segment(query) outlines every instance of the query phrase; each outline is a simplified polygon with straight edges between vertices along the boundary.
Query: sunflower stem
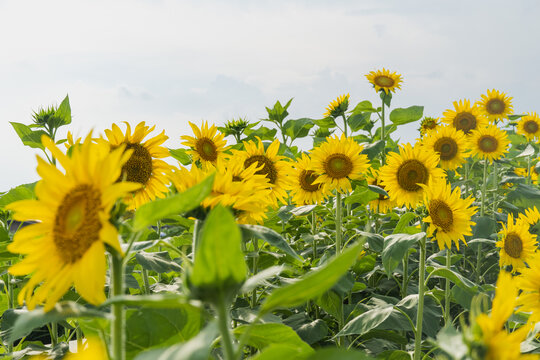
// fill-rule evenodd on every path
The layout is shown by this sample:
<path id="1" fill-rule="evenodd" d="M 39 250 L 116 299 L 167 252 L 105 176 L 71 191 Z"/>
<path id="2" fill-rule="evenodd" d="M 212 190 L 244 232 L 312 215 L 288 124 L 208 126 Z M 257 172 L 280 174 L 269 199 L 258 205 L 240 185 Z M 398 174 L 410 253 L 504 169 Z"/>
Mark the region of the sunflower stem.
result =
<path id="1" fill-rule="evenodd" d="M 402 260 L 403 266 L 403 270 L 402 289 L 402 298 L 404 298 L 407 296 L 408 278 L 408 259 L 409 253 L 407 252 Z"/>
<path id="2" fill-rule="evenodd" d="M 530 185 L 531 185 L 531 158 L 530 154 L 527 158 L 527 184 Z"/>
<path id="3" fill-rule="evenodd" d="M 487 159 L 484 160 L 483 175 L 483 179 L 481 197 L 481 203 L 480 216 L 484 216 L 485 212 L 485 200 L 487 188 Z M 476 271 L 477 275 L 477 282 L 480 282 L 481 274 L 481 268 L 480 270 L 482 257 L 481 258 L 482 250 L 482 244 L 480 243 L 478 244 L 477 255 Z"/>
<path id="4" fill-rule="evenodd" d="M 313 265 L 317 257 L 317 242 L 315 237 L 316 233 L 316 218 L 315 211 L 312 211 L 311 216 L 311 231 L 313 238 L 313 243 L 312 247 L 313 253 Z"/>
<path id="5" fill-rule="evenodd" d="M 233 346 L 232 339 L 230 332 L 230 327 L 229 312 L 226 306 L 226 302 L 222 293 L 218 302 L 215 304 L 218 315 L 218 322 L 219 328 L 221 335 L 221 342 L 224 350 L 225 360 L 231 360 L 235 359 L 235 354 Z"/>
<path id="6" fill-rule="evenodd" d="M 341 201 L 342 203 L 342 197 L 341 193 L 337 190 L 336 199 L 336 216 L 335 223 L 336 221 L 335 227 L 336 225 L 336 254 L 340 254 L 341 252 L 342 238 L 342 206 Z"/>
<path id="7" fill-rule="evenodd" d="M 124 315 L 124 306 L 120 303 L 114 303 L 111 310 L 113 315 L 113 320 L 111 326 L 111 352 L 113 360 L 124 360 L 125 356 L 124 349 L 124 336 L 125 332 Z M 123 274 L 124 269 L 122 256 L 116 252 L 111 254 L 111 268 L 112 292 L 113 296 L 121 296 L 124 292 Z"/>
<path id="8" fill-rule="evenodd" d="M 382 165 L 386 164 L 385 163 L 385 113 L 385 105 L 384 100 L 386 96 L 385 94 L 382 98 L 382 105 L 381 109 L 382 113 L 381 120 L 381 139 L 382 143 L 381 158 Z"/>
<path id="9" fill-rule="evenodd" d="M 51 347 L 54 348 L 58 343 L 58 326 L 57 322 L 52 322 L 49 331 L 50 329 L 51 341 Z"/>
<path id="10" fill-rule="evenodd" d="M 344 122 L 344 127 L 343 132 L 346 138 L 348 135 L 347 120 L 344 114 L 341 114 L 342 117 Z"/>
<path id="11" fill-rule="evenodd" d="M 79 324 L 77 322 L 77 326 L 75 330 L 76 334 L 77 350 L 77 352 L 79 352 L 83 350 L 83 343 L 82 345 L 83 338 L 83 334 Z"/>
<path id="12" fill-rule="evenodd" d="M 445 325 L 448 326 L 450 322 L 450 308 L 451 304 L 450 293 L 450 281 L 447 277 L 445 285 Z M 446 265 L 448 270 L 450 270 L 451 266 L 451 249 L 447 247 L 446 252 Z"/>
<path id="13" fill-rule="evenodd" d="M 466 198 L 469 194 L 469 186 L 468 182 L 469 178 L 469 170 L 470 172 L 469 165 L 469 160 L 468 158 L 464 165 L 464 172 L 465 190 L 465 196 Z"/>
<path id="14" fill-rule="evenodd" d="M 497 162 L 494 161 L 493 166 L 493 171 L 492 176 L 493 174 L 493 187 L 494 185 L 493 197 L 492 212 L 494 220 L 496 221 L 497 203 L 497 199 L 498 179 L 498 169 Z"/>
<path id="15" fill-rule="evenodd" d="M 257 274 L 258 268 L 259 249 L 258 246 L 258 239 L 254 238 L 252 238 L 253 248 L 254 246 L 253 267 L 253 274 L 251 275 L 255 276 Z M 255 308 L 257 304 L 257 287 L 255 286 L 252 293 L 252 308 Z"/>
<path id="16" fill-rule="evenodd" d="M 149 278 L 148 274 L 148 270 L 144 269 L 142 269 L 142 277 L 143 281 L 144 291 L 145 294 L 149 294 L 151 293 L 150 286 Z"/>
<path id="17" fill-rule="evenodd" d="M 426 245 L 426 236 L 424 235 L 420 241 L 419 268 L 419 279 L 418 285 L 419 291 L 418 296 L 419 294 L 416 324 L 415 344 L 414 353 L 414 360 L 419 360 L 421 357 L 422 327 L 423 321 L 424 293 L 425 291 L 425 285 L 424 281 L 425 271 Z"/>

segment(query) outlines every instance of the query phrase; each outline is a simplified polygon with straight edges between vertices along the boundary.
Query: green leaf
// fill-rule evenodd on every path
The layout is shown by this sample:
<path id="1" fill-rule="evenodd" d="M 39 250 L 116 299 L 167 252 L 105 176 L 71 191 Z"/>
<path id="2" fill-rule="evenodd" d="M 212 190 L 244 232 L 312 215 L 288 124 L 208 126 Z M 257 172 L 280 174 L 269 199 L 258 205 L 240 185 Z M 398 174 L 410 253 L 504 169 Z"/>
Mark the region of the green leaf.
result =
<path id="1" fill-rule="evenodd" d="M 272 129 L 262 126 L 256 129 L 246 129 L 243 133 L 247 136 L 245 140 L 243 141 L 251 140 L 255 140 L 256 137 L 258 137 L 262 140 L 271 140 L 269 141 L 275 140 L 276 132 L 277 134 L 277 129 Z"/>
<path id="2" fill-rule="evenodd" d="M 277 307 L 291 307 L 303 304 L 307 301 L 316 297 L 329 290 L 346 272 L 355 261 L 363 247 L 363 242 L 359 242 L 343 251 L 343 253 L 335 257 L 325 265 L 317 269 L 310 272 L 299 280 L 293 283 L 274 290 L 266 299 L 261 308 L 261 313 L 266 313 Z"/>
<path id="3" fill-rule="evenodd" d="M 149 308 L 184 308 L 188 303 L 186 296 L 181 296 L 177 294 L 165 293 L 159 293 L 161 294 L 143 295 L 124 295 L 111 297 L 107 301 L 100 305 L 100 307 L 104 307 L 118 303 L 128 306 L 143 306 Z"/>
<path id="4" fill-rule="evenodd" d="M 178 149 L 168 149 L 170 154 L 174 159 L 178 160 L 181 164 L 186 166 L 192 163 L 192 161 L 191 156 L 187 153 L 187 149 L 180 148 Z"/>
<path id="5" fill-rule="evenodd" d="M 395 269 L 400 263 L 408 251 L 410 247 L 414 246 L 420 239 L 425 236 L 424 232 L 412 235 L 406 234 L 394 234 L 390 235 L 385 238 L 384 247 L 381 255 L 384 268 L 387 275 L 390 276 Z"/>
<path id="6" fill-rule="evenodd" d="M 313 123 L 321 128 L 329 129 L 330 128 L 336 127 L 337 124 L 336 124 L 334 119 L 331 117 L 325 117 L 327 118 L 319 119 L 312 119 Z"/>
<path id="7" fill-rule="evenodd" d="M 527 144 L 527 147 L 519 154 L 514 157 L 516 158 L 525 157 L 534 155 L 535 151 L 534 147 L 533 147 L 529 144 Z"/>
<path id="8" fill-rule="evenodd" d="M 358 350 L 353 349 L 339 348 L 333 348 L 328 347 L 319 349 L 312 355 L 306 358 L 306 360 L 326 360 L 330 359 L 349 360 L 366 360 L 375 359 L 365 353 Z"/>
<path id="9" fill-rule="evenodd" d="M 384 196 L 389 197 L 388 193 L 382 188 L 378 186 L 374 185 L 368 185 L 368 189 L 371 191 Z"/>
<path id="10" fill-rule="evenodd" d="M 68 95 L 66 95 L 66 96 L 62 102 L 57 109 L 54 115 L 55 119 L 59 120 L 59 124 L 54 124 L 56 128 L 57 127 L 70 124 L 72 122 L 71 109 Z"/>
<path id="11" fill-rule="evenodd" d="M 281 266 L 272 266 L 261 271 L 246 280 L 242 287 L 241 292 L 246 293 L 251 291 L 260 285 L 266 284 L 270 285 L 266 280 L 274 277 L 280 274 L 285 268 L 284 264 Z"/>
<path id="12" fill-rule="evenodd" d="M 297 347 L 297 346 L 281 344 L 271 344 L 265 348 L 253 357 L 249 358 L 252 360 L 273 360 L 277 359 L 298 360 L 304 360 L 312 351 L 302 351 L 302 348 Z"/>
<path id="13" fill-rule="evenodd" d="M 283 132 L 293 140 L 297 138 L 301 138 L 306 136 L 309 134 L 309 130 L 314 126 L 313 120 L 309 118 L 302 118 L 295 120 L 288 120 L 283 126 Z"/>
<path id="14" fill-rule="evenodd" d="M 293 99 L 292 97 L 287 103 L 287 104 L 283 107 L 279 101 L 277 101 L 272 109 L 266 107 L 266 109 L 268 113 L 269 118 L 264 120 L 266 120 L 281 124 L 284 119 L 288 116 L 288 114 L 287 110 L 291 103 Z"/>
<path id="15" fill-rule="evenodd" d="M 315 209 L 317 205 L 305 205 L 294 208 L 290 212 L 291 214 L 295 216 L 303 216 L 309 214 Z"/>
<path id="16" fill-rule="evenodd" d="M 458 273 L 445 267 L 437 268 L 432 267 L 428 265 L 427 270 L 430 277 L 441 277 L 449 279 L 453 282 L 458 286 L 465 290 L 472 292 L 477 292 L 478 286 L 469 280 L 465 277 Z"/>
<path id="17" fill-rule="evenodd" d="M 468 346 L 464 343 L 462 333 L 450 326 L 444 328 L 438 333 L 436 338 L 439 348 L 454 359 L 461 359 L 465 358 L 468 352 Z"/>
<path id="18" fill-rule="evenodd" d="M 354 112 L 348 117 L 347 122 L 353 133 L 354 132 L 365 128 L 371 124 L 371 119 L 370 121 L 371 113 L 369 112 Z"/>
<path id="19" fill-rule="evenodd" d="M 257 238 L 266 241 L 271 245 L 281 250 L 287 254 L 300 261 L 305 260 L 297 254 L 290 246 L 284 238 L 278 233 L 272 229 L 263 226 L 257 225 L 252 225 L 244 224 L 240 226 L 244 239 L 248 240 L 252 238 Z"/>
<path id="20" fill-rule="evenodd" d="M 27 184 L 23 184 L 11 189 L 6 193 L 0 196 L 0 209 L 11 203 L 16 201 L 23 200 L 34 199 L 36 198 L 34 190 L 36 183 L 31 183 Z"/>
<path id="21" fill-rule="evenodd" d="M 383 147 L 383 143 L 382 140 L 378 140 L 374 142 L 369 144 L 365 145 L 361 153 L 367 155 L 370 161 L 374 159 L 378 156 L 379 156 Z"/>
<path id="22" fill-rule="evenodd" d="M 172 215 L 176 215 L 184 213 L 194 209 L 209 195 L 212 189 L 215 174 L 212 174 L 196 185 L 182 193 L 174 195 L 164 199 L 158 199 L 142 205 L 136 212 L 133 222 L 133 230 L 138 231 L 156 223 L 157 221 Z"/>
<path id="23" fill-rule="evenodd" d="M 396 108 L 391 112 L 389 117 L 391 122 L 396 125 L 400 125 L 405 124 L 419 120 L 423 116 L 423 112 L 424 106 L 412 106 L 407 108 Z"/>
<path id="24" fill-rule="evenodd" d="M 41 144 L 41 139 L 42 135 L 48 135 L 44 130 L 33 130 L 29 127 L 21 123 L 14 122 L 10 122 L 13 127 L 17 133 L 17 134 L 22 141 L 24 145 L 34 148 L 44 149 L 42 142 Z"/>
<path id="25" fill-rule="evenodd" d="M 370 190 L 367 185 L 357 186 L 350 196 L 345 197 L 345 204 L 357 204 L 364 205 L 371 201 L 379 198 L 379 195 L 373 191 Z"/>
<path id="26" fill-rule="evenodd" d="M 302 352 L 313 352 L 312 348 L 300 338 L 296 332 L 291 328 L 283 324 L 273 323 L 265 323 L 263 324 L 252 324 L 239 326 L 233 330 L 233 334 L 238 338 L 239 338 L 248 331 L 247 344 L 258 349 L 262 349 L 272 344 L 276 344 L 289 345 L 301 349 Z"/>
<path id="27" fill-rule="evenodd" d="M 376 112 L 377 110 L 375 109 L 370 101 L 365 100 L 357 104 L 355 108 L 352 111 L 352 113 L 363 112 Z"/>
<path id="28" fill-rule="evenodd" d="M 513 191 L 509 192 L 507 196 L 507 200 L 516 205 L 523 208 L 532 207 L 538 205 L 540 201 L 540 189 L 532 186 L 519 183 Z"/>
<path id="29" fill-rule="evenodd" d="M 413 212 L 408 212 L 400 216 L 400 219 L 397 224 L 393 231 L 393 234 L 396 234 L 403 233 L 405 229 L 409 226 L 410 222 L 416 218 L 418 216 Z"/>
<path id="30" fill-rule="evenodd" d="M 333 316 L 336 319 L 342 319 L 342 305 L 343 301 L 341 297 L 333 290 L 329 290 L 321 295 L 315 300 L 316 304 L 329 314 Z"/>
<path id="31" fill-rule="evenodd" d="M 508 119 L 511 120 L 517 120 L 524 116 L 526 116 L 526 114 L 521 114 L 517 115 L 508 115 Z"/>
<path id="32" fill-rule="evenodd" d="M 367 311 L 356 317 L 345 325 L 343 328 L 336 336 L 354 335 L 361 335 L 366 333 L 370 330 L 376 327 L 389 317 L 393 310 L 393 306 L 389 305 L 381 308 L 377 308 Z"/>
<path id="33" fill-rule="evenodd" d="M 390 92 L 386 93 L 385 91 L 381 90 L 380 92 L 379 90 L 379 95 L 384 104 L 388 107 L 392 106 L 391 105 L 392 96 L 392 92 Z"/>
<path id="34" fill-rule="evenodd" d="M 483 216 L 484 217 L 479 217 L 474 220 L 476 224 L 473 229 L 473 238 L 490 238 L 491 235 L 497 232 L 497 224 L 495 220 L 491 217 Z"/>
<path id="35" fill-rule="evenodd" d="M 174 271 L 181 272 L 182 268 L 178 263 L 171 259 L 169 254 L 167 251 L 149 253 L 145 252 L 139 252 L 134 255 L 137 261 L 144 269 L 157 272 L 158 273 L 165 273 Z"/>

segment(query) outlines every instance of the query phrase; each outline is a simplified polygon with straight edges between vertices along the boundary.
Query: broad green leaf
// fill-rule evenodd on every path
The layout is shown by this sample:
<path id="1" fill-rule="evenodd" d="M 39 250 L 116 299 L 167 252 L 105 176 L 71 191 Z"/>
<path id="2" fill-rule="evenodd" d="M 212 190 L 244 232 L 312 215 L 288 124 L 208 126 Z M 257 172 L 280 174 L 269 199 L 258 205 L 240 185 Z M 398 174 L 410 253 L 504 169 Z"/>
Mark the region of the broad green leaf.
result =
<path id="1" fill-rule="evenodd" d="M 252 360 L 274 360 L 278 359 L 297 360 L 304 360 L 312 352 L 304 350 L 302 347 L 286 344 L 281 344 L 277 343 L 275 344 L 271 344 L 265 348 L 253 357 L 249 358 Z"/>
<path id="2" fill-rule="evenodd" d="M 507 196 L 507 200 L 516 205 L 524 208 L 531 207 L 538 205 L 540 201 L 540 189 L 529 185 L 523 184 L 518 184 L 514 191 L 509 192 Z"/>
<path id="3" fill-rule="evenodd" d="M 367 155 L 369 160 L 372 160 L 379 156 L 383 147 L 383 143 L 382 140 L 378 140 L 374 142 L 366 144 L 365 145 L 361 153 Z"/>
<path id="4" fill-rule="evenodd" d="M 363 242 L 359 242 L 343 251 L 343 253 L 335 257 L 326 264 L 304 276 L 298 281 L 274 290 L 266 299 L 261 308 L 261 313 L 265 313 L 277 307 L 290 307 L 300 305 L 311 299 L 316 297 L 329 290 L 346 272 L 358 257 L 359 254 L 363 247 Z"/>
<path id="5" fill-rule="evenodd" d="M 534 155 L 535 151 L 534 147 L 533 147 L 529 144 L 527 144 L 527 147 L 519 154 L 515 156 L 517 158 L 530 156 Z"/>
<path id="6" fill-rule="evenodd" d="M 491 217 L 483 216 L 484 217 L 479 217 L 474 220 L 476 224 L 473 228 L 473 238 L 489 238 L 492 234 L 497 232 L 497 224 L 495 220 Z"/>
<path id="7" fill-rule="evenodd" d="M 0 243 L 6 242 L 10 240 L 10 237 L 8 232 L 4 227 L 0 227 Z M 0 251 L 3 250 L 0 246 Z"/>
<path id="8" fill-rule="evenodd" d="M 331 359 L 348 360 L 370 360 L 374 358 L 359 350 L 353 349 L 339 348 L 335 348 L 327 347 L 319 349 L 312 355 L 306 358 L 306 360 L 327 360 Z"/>
<path id="9" fill-rule="evenodd" d="M 442 329 L 437 335 L 436 341 L 439 348 L 443 351 L 453 359 L 464 359 L 468 352 L 468 346 L 464 343 L 462 334 L 454 328 L 449 326 Z"/>
<path id="10" fill-rule="evenodd" d="M 366 333 L 370 330 L 376 327 L 389 317 L 393 310 L 393 306 L 389 305 L 381 308 L 376 308 L 367 311 L 356 317 L 352 320 L 347 323 L 343 328 L 336 336 L 355 335 L 361 335 Z"/>
<path id="11" fill-rule="evenodd" d="M 283 107 L 279 101 L 277 101 L 272 109 L 266 107 L 266 109 L 268 113 L 269 118 L 264 120 L 267 120 L 281 124 L 284 119 L 288 116 L 288 114 L 287 110 L 291 103 L 293 99 L 292 97 L 287 103 L 284 107 Z"/>
<path id="12" fill-rule="evenodd" d="M 271 140 L 269 141 L 275 140 L 276 132 L 277 134 L 277 129 L 272 129 L 262 126 L 258 127 L 260 128 L 254 129 L 246 129 L 243 133 L 247 136 L 245 140 L 243 141 L 250 140 L 255 140 L 256 137 L 258 137 L 262 140 Z"/>
<path id="13" fill-rule="evenodd" d="M 315 209 L 317 205 L 302 205 L 304 206 L 297 207 L 293 209 L 290 211 L 292 215 L 297 216 L 301 216 L 309 214 Z"/>
<path id="14" fill-rule="evenodd" d="M 115 296 L 110 298 L 99 307 L 103 307 L 118 303 L 129 306 L 143 306 L 149 308 L 184 308 L 187 306 L 188 302 L 187 298 L 178 294 L 160 293 L 161 294 L 143 295 L 127 295 Z"/>
<path id="15" fill-rule="evenodd" d="M 239 326 L 233 330 L 233 334 L 238 338 L 239 338 L 248 331 L 247 344 L 258 349 L 262 349 L 272 344 L 277 344 L 290 345 L 301 349 L 302 352 L 313 352 L 312 348 L 300 338 L 296 332 L 291 328 L 283 324 L 273 323 L 267 323 L 263 324 L 257 324 L 243 325 Z"/>
<path id="16" fill-rule="evenodd" d="M 388 350 L 379 354 L 377 357 L 378 360 L 412 360 L 412 358 L 411 354 L 406 351 L 402 350 Z"/>
<path id="17" fill-rule="evenodd" d="M 174 195 L 164 199 L 158 199 L 143 205 L 136 211 L 133 223 L 133 227 L 135 231 L 139 231 L 149 226 L 154 224 L 158 221 L 172 215 L 176 215 L 184 213 L 194 209 L 209 195 L 212 189 L 215 173 L 205 179 L 200 183 L 188 189 L 182 193 Z"/>
<path id="18" fill-rule="evenodd" d="M 370 101 L 365 100 L 357 104 L 355 108 L 352 111 L 352 113 L 361 112 L 376 112 L 377 110 L 375 109 Z"/>
<path id="19" fill-rule="evenodd" d="M 6 193 L 0 196 L 0 209 L 11 203 L 16 201 L 23 200 L 34 199 L 36 198 L 34 190 L 36 183 L 31 183 L 27 184 L 23 184 L 11 189 Z"/>
<path id="20" fill-rule="evenodd" d="M 268 284 L 267 280 L 276 276 L 283 272 L 286 266 L 272 266 L 261 271 L 246 280 L 242 287 L 241 292 L 246 293 L 253 290 L 258 286 L 264 284 Z"/>
<path id="21" fill-rule="evenodd" d="M 388 193 L 382 188 L 378 186 L 374 185 L 368 185 L 368 189 L 371 191 L 384 196 L 389 197 Z"/>
<path id="22" fill-rule="evenodd" d="M 396 125 L 400 125 L 405 124 L 419 120 L 422 117 L 424 108 L 423 106 L 413 106 L 406 108 L 396 108 L 391 112 L 389 117 L 391 122 Z"/>
<path id="23" fill-rule="evenodd" d="M 354 112 L 348 117 L 347 122 L 352 132 L 354 132 L 365 128 L 371 124 L 371 119 L 370 121 L 371 113 L 369 112 L 360 112 L 358 113 Z"/>
<path id="24" fill-rule="evenodd" d="M 72 122 L 71 109 L 68 95 L 66 95 L 66 96 L 55 112 L 54 116 L 59 122 L 60 123 L 54 125 L 57 127 L 70 124 Z"/>
<path id="25" fill-rule="evenodd" d="M 433 269 L 435 268 L 427 266 L 427 270 L 431 277 L 441 277 L 449 279 L 457 285 L 465 290 L 472 292 L 476 292 L 478 287 L 478 286 L 460 274 L 454 271 L 444 267 Z"/>
<path id="26" fill-rule="evenodd" d="M 293 140 L 297 138 L 301 138 L 306 136 L 309 134 L 309 130 L 314 126 L 313 120 L 309 118 L 302 118 L 294 120 L 288 120 L 283 126 L 283 132 Z"/>
<path id="27" fill-rule="evenodd" d="M 281 250 L 285 253 L 300 261 L 303 261 L 303 258 L 298 255 L 290 246 L 287 242 L 280 234 L 273 230 L 269 228 L 259 225 L 254 225 L 244 224 L 240 226 L 244 239 L 249 240 L 250 238 L 254 238 L 261 239 L 268 242 L 271 245 Z"/>
<path id="28" fill-rule="evenodd" d="M 364 205 L 371 201 L 379 198 L 379 194 L 375 193 L 375 192 L 370 190 L 367 185 L 361 186 L 357 186 L 351 195 L 345 198 L 345 204 L 357 204 Z"/>
<path id="29" fill-rule="evenodd" d="M 508 119 L 511 120 L 517 120 L 524 116 L 527 116 L 524 114 L 519 114 L 514 115 L 508 115 Z"/>
<path id="30" fill-rule="evenodd" d="M 418 216 L 413 212 L 408 212 L 402 215 L 401 215 L 399 220 L 396 226 L 393 231 L 393 234 L 396 234 L 403 233 L 405 229 L 409 226 L 410 222 L 416 218 Z"/>
<path id="31" fill-rule="evenodd" d="M 336 125 L 335 120 L 331 117 L 325 117 L 327 118 L 319 119 L 314 119 L 312 120 L 315 124 L 321 128 L 325 128 L 326 129 L 336 127 Z"/>
<path id="32" fill-rule="evenodd" d="M 376 252 L 381 252 L 383 249 L 384 243 L 384 239 L 381 235 L 362 231 L 357 231 L 357 233 L 361 235 L 366 237 L 368 244 L 370 249 Z"/>
<path id="33" fill-rule="evenodd" d="M 424 232 L 412 235 L 406 234 L 394 234 L 390 235 L 385 238 L 384 247 L 381 255 L 384 268 L 387 275 L 390 276 L 392 273 L 402 260 L 409 249 L 417 243 L 421 238 L 425 236 Z"/>
<path id="34" fill-rule="evenodd" d="M 342 304 L 343 300 L 335 291 L 329 290 L 321 295 L 315 300 L 316 304 L 329 314 L 333 316 L 336 319 L 341 319 L 342 315 Z"/>
<path id="35" fill-rule="evenodd" d="M 13 127 L 22 141 L 24 145 L 34 148 L 45 149 L 41 142 L 42 135 L 47 135 L 46 131 L 40 130 L 33 130 L 28 126 L 21 123 L 14 122 L 10 122 Z"/>
<path id="36" fill-rule="evenodd" d="M 386 92 L 381 90 L 380 92 L 379 90 L 379 95 L 385 106 L 390 107 L 391 105 L 392 96 L 392 92 L 390 92 L 386 93 Z"/>
<path id="37" fill-rule="evenodd" d="M 181 164 L 186 166 L 192 163 L 192 161 L 191 156 L 187 153 L 187 149 L 180 148 L 178 149 L 168 149 L 170 154 L 174 159 L 178 160 Z"/>
<path id="38" fill-rule="evenodd" d="M 181 272 L 182 268 L 177 262 L 171 259 L 169 254 L 166 250 L 161 252 L 152 252 L 154 253 L 140 252 L 136 253 L 135 257 L 137 261 L 144 269 L 154 271 L 158 273 L 165 273 L 173 271 Z"/>

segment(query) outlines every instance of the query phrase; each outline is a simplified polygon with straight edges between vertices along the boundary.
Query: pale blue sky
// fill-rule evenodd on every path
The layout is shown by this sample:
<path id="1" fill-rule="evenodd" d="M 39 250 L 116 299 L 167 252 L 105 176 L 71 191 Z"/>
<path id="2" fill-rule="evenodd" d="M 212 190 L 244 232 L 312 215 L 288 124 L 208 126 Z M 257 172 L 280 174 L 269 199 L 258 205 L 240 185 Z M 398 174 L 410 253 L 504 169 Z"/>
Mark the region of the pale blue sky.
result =
<path id="1" fill-rule="evenodd" d="M 537 1 L 438 1 L 434 0 L 312 1 L 142 1 L 0 0 L 0 169 L 0 192 L 18 184 L 36 181 L 34 150 L 23 146 L 8 122 L 30 123 L 32 110 L 58 102 L 69 92 L 73 116 L 72 132 L 82 135 L 93 128 L 99 132 L 118 121 L 146 121 L 166 131 L 170 138 L 166 144 L 170 148 L 180 147 L 179 136 L 190 132 L 187 121 L 198 123 L 203 119 L 219 124 L 233 117 L 244 116 L 253 121 L 266 116 L 265 106 L 294 97 L 290 110 L 291 118 L 307 117 L 320 118 L 329 101 L 344 93 L 351 93 L 351 102 L 379 100 L 363 75 L 382 66 L 403 73 L 404 83 L 393 102 L 393 106 L 425 105 L 425 115 L 438 116 L 456 100 L 466 98 L 477 100 L 487 89 L 496 88 L 514 97 L 515 112 L 540 111 L 536 104 L 539 81 L 539 6 Z M 416 123 L 401 131 L 400 138 L 411 142 L 416 136 Z"/>

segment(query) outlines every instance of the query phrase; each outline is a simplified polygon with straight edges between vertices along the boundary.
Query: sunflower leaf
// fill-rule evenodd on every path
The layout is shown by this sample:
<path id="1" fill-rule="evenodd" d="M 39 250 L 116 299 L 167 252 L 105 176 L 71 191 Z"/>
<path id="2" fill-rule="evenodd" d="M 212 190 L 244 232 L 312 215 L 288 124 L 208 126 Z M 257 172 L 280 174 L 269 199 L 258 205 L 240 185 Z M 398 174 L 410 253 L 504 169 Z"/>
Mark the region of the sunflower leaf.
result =
<path id="1" fill-rule="evenodd" d="M 23 143 L 23 144 L 32 148 L 38 148 L 43 150 L 44 148 L 43 144 L 41 143 L 41 139 L 42 135 L 48 135 L 44 130 L 33 130 L 28 126 L 24 124 L 15 122 L 10 122 L 19 137 Z"/>
<path id="2" fill-rule="evenodd" d="M 421 238 L 425 236 L 424 232 L 412 235 L 408 234 L 394 234 L 390 235 L 385 238 L 383 250 L 381 254 L 383 265 L 386 273 L 389 277 L 399 264 L 409 249 L 411 247 L 418 242 Z"/>
<path id="3" fill-rule="evenodd" d="M 412 106 L 407 108 L 396 108 L 391 112 L 389 117 L 391 122 L 397 125 L 401 125 L 416 121 L 422 117 L 424 108 L 423 106 Z"/>
<path id="4" fill-rule="evenodd" d="M 257 225 L 251 225 L 245 224 L 240 226 L 244 239 L 248 240 L 253 237 L 261 239 L 268 242 L 271 245 L 281 250 L 287 254 L 300 261 L 303 261 L 303 258 L 298 255 L 281 235 L 272 229 L 263 226 Z"/>

